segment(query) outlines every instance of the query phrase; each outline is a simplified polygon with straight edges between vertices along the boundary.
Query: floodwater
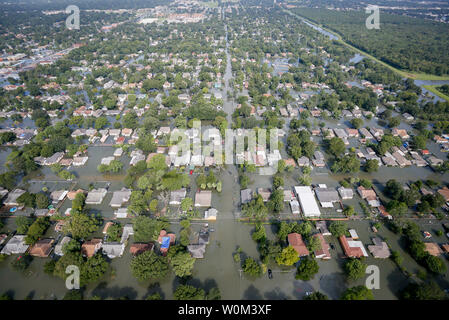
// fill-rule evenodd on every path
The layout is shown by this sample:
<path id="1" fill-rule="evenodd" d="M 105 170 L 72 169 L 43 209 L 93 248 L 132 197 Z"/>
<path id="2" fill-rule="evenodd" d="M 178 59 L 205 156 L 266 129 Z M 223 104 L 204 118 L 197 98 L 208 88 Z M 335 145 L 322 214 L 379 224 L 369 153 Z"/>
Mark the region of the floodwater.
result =
<path id="1" fill-rule="evenodd" d="M 331 251 L 332 259 L 327 261 L 318 261 L 320 268 L 319 273 L 310 281 L 305 282 L 294 278 L 295 268 L 281 268 L 271 265 L 267 266 L 273 269 L 273 279 L 268 279 L 266 274 L 256 279 L 244 277 L 239 263 L 234 262 L 233 255 L 238 248 L 242 248 L 242 261 L 247 257 L 259 258 L 256 244 L 251 238 L 251 233 L 255 226 L 237 220 L 240 198 L 237 170 L 235 166 L 227 166 L 217 174 L 223 184 L 223 193 L 213 193 L 212 205 L 219 210 L 217 221 L 210 223 L 210 227 L 216 229 L 211 234 L 204 259 L 197 259 L 192 276 L 188 283 L 202 287 L 207 290 L 218 285 L 223 299 L 302 299 L 307 292 L 319 290 L 333 299 L 338 299 L 346 288 L 365 283 L 363 279 L 349 283 L 343 273 L 342 249 L 336 239 L 331 237 L 327 239 L 335 247 Z M 123 257 L 111 260 L 111 271 L 100 281 L 87 287 L 85 297 L 95 296 L 116 299 L 126 296 L 131 299 L 143 299 L 149 293 L 159 290 L 166 299 L 171 299 L 173 291 L 179 282 L 173 274 L 157 283 L 151 282 L 139 283 L 132 275 L 129 267 L 131 259 L 128 246 Z M 96 170 L 102 158 L 113 154 L 114 147 L 90 146 L 88 151 L 89 159 L 86 166 L 79 168 L 73 167 L 68 170 L 76 174 L 78 182 L 67 182 L 60 179 L 48 168 L 43 168 L 26 182 L 32 192 L 37 192 L 45 186 L 51 191 L 70 187 L 87 189 L 92 182 L 96 188 L 109 186 L 109 192 L 122 189 L 124 174 L 129 165 L 129 156 L 123 155 L 120 159 L 125 165 L 122 173 L 115 175 L 102 175 Z M 12 256 L 0 263 L 0 293 L 10 291 L 16 299 L 23 299 L 28 296 L 34 299 L 45 299 L 62 298 L 66 291 L 63 280 L 47 275 L 43 271 L 43 266 L 49 259 L 35 258 L 24 275 L 11 269 L 10 262 L 17 257 Z M 371 256 L 366 259 L 366 264 L 378 266 L 380 271 L 380 290 L 372 290 L 376 299 L 396 299 L 399 291 L 408 283 L 408 279 L 391 260 L 375 259 Z M 418 179 L 431 179 L 437 181 L 449 181 L 449 175 L 436 174 L 431 169 L 413 167 L 402 169 L 381 167 L 379 171 L 369 176 L 361 172 L 357 175 L 362 178 L 371 178 L 377 187 L 393 178 L 402 182 L 414 181 Z M 399 251 L 404 260 L 403 265 L 409 273 L 416 274 L 421 268 L 404 250 L 404 245 L 401 238 L 383 226 L 377 234 L 387 241 L 393 250 Z M 348 221 L 348 225 L 356 230 L 365 247 L 372 243 L 371 238 L 375 236 L 370 227 L 370 221 L 362 220 Z M 333 188 L 338 187 L 338 182 L 350 175 L 332 175 L 326 170 L 312 170 L 313 183 L 324 183 Z M 225 84 L 223 91 L 224 103 L 224 111 L 228 113 L 228 121 L 231 125 L 231 116 L 235 106 L 234 102 L 227 100 L 228 80 L 232 77 L 230 58 L 227 45 L 227 68 L 224 76 Z M 93 211 L 100 212 L 106 218 L 113 218 L 113 210 L 109 206 L 110 192 L 100 206 L 89 206 Z M 271 177 L 252 174 L 250 188 L 271 187 Z M 298 183 L 300 172 L 298 168 L 292 173 L 284 177 L 286 189 Z M 436 230 L 442 230 L 441 223 L 426 224 L 421 220 L 421 229 L 430 231 L 434 234 Z M 348 125 L 348 119 L 325 121 L 327 127 L 344 127 Z M 274 240 L 276 229 L 274 225 L 265 225 L 268 238 Z M 14 219 L 6 219 L 4 231 L 12 231 L 16 229 Z M 365 127 L 379 127 L 376 118 L 369 121 L 365 119 Z M 353 205 L 359 211 L 358 203 L 360 199 L 356 197 L 343 203 Z M 438 146 L 431 142 L 429 146 L 432 152 L 440 156 Z M 287 205 L 280 218 L 292 218 Z M 448 240 L 444 237 L 434 236 L 434 240 L 441 244 Z M 6 161 L 7 152 L 0 152 L 0 164 Z M 173 221 L 170 231 L 179 232 L 179 225 Z M 194 222 L 191 228 L 197 232 L 203 223 Z M 45 237 L 58 237 L 51 227 Z M 65 201 L 61 208 L 62 213 L 70 205 L 70 201 Z M 447 275 L 438 281 L 447 287 Z M 404 121 L 400 127 L 412 130 Z M 101 230 L 94 236 L 102 237 Z"/>

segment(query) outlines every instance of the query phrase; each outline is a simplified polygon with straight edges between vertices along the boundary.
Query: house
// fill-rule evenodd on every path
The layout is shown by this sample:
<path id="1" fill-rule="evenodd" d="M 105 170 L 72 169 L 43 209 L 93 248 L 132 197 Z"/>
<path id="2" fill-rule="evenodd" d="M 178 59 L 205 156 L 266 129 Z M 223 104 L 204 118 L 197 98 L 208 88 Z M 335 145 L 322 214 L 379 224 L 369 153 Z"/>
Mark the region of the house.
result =
<path id="1" fill-rule="evenodd" d="M 396 151 L 392 153 L 392 155 L 396 161 L 399 165 L 401 167 L 411 166 L 412 165 L 411 161 L 405 158 L 400 152 Z"/>
<path id="2" fill-rule="evenodd" d="M 261 188 L 257 188 L 257 192 L 262 198 L 264 202 L 268 202 L 270 198 L 271 194 L 271 191 L 269 189 Z"/>
<path id="3" fill-rule="evenodd" d="M 73 159 L 69 158 L 65 158 L 67 159 L 61 159 L 59 163 L 62 166 L 71 166 L 71 165 L 73 161 Z"/>
<path id="4" fill-rule="evenodd" d="M 188 250 L 192 258 L 194 258 L 199 259 L 204 258 L 204 254 L 206 250 L 206 245 L 204 244 L 191 244 L 187 246 L 187 250 Z"/>
<path id="5" fill-rule="evenodd" d="M 445 186 L 444 188 L 438 190 L 437 192 L 442 195 L 445 200 L 446 204 L 447 203 L 449 202 L 449 188 Z"/>
<path id="6" fill-rule="evenodd" d="M 68 193 L 68 191 L 64 190 L 56 190 L 58 191 L 53 191 L 50 195 L 50 199 L 51 199 L 53 204 L 57 204 L 65 199 L 65 198 Z"/>
<path id="7" fill-rule="evenodd" d="M 346 132 L 349 138 L 350 137 L 359 137 L 359 131 L 356 129 L 346 128 Z"/>
<path id="8" fill-rule="evenodd" d="M 123 152 L 123 148 L 116 148 L 114 151 L 113 156 L 116 157 L 121 157 L 124 151 Z"/>
<path id="9" fill-rule="evenodd" d="M 304 156 L 303 156 L 297 160 L 299 168 L 300 167 L 310 166 L 310 159 Z"/>
<path id="10" fill-rule="evenodd" d="M 126 224 L 123 229 L 122 235 L 121 238 L 120 243 L 125 243 L 128 239 L 130 235 L 134 235 L 134 231 L 133 226 L 132 224 Z"/>
<path id="11" fill-rule="evenodd" d="M 344 200 L 352 199 L 354 195 L 354 194 L 353 190 L 349 188 L 339 187 L 337 190 L 341 198 Z"/>
<path id="12" fill-rule="evenodd" d="M 381 205 L 376 209 L 378 209 L 381 216 L 390 220 L 394 218 L 387 212 L 385 207 Z"/>
<path id="13" fill-rule="evenodd" d="M 349 229 L 348 231 L 350 235 L 353 240 L 358 240 L 359 238 L 359 237 L 355 229 Z"/>
<path id="14" fill-rule="evenodd" d="M 44 165 L 50 166 L 54 164 L 59 163 L 59 161 L 63 158 L 64 154 L 63 152 L 58 152 L 49 157 L 44 160 Z"/>
<path id="15" fill-rule="evenodd" d="M 0 245 L 4 243 L 4 242 L 8 236 L 9 235 L 2 233 L 4 234 L 0 234 Z"/>
<path id="16" fill-rule="evenodd" d="M 103 234 L 107 234 L 107 230 L 113 225 L 114 225 L 114 223 L 110 221 L 106 223 L 104 227 L 102 232 Z"/>
<path id="17" fill-rule="evenodd" d="M 294 189 L 297 197 L 298 197 L 301 208 L 303 213 L 305 217 L 317 217 L 321 215 L 321 213 L 317 204 L 311 188 L 308 186 L 295 186 Z"/>
<path id="18" fill-rule="evenodd" d="M 70 237 L 66 236 L 64 236 L 60 242 L 55 246 L 54 253 L 59 256 L 63 256 L 64 254 L 62 248 L 63 250 L 64 245 L 71 241 L 72 239 Z"/>
<path id="19" fill-rule="evenodd" d="M 94 189 L 89 192 L 86 198 L 85 203 L 91 205 L 97 205 L 101 204 L 103 200 L 107 193 L 107 190 L 104 188 L 100 188 L 98 189 Z"/>
<path id="20" fill-rule="evenodd" d="M 449 253 L 449 244 L 445 244 L 441 245 L 441 247 L 443 251 L 443 252 L 448 253 Z"/>
<path id="21" fill-rule="evenodd" d="M 336 202 L 340 201 L 340 199 L 336 190 L 328 188 L 315 188 L 315 193 L 320 203 L 323 208 L 333 208 L 333 203 Z"/>
<path id="22" fill-rule="evenodd" d="M 128 214 L 128 209 L 126 208 L 120 208 L 115 211 L 114 212 L 115 217 L 118 218 L 127 218 Z"/>
<path id="23" fill-rule="evenodd" d="M 130 247 L 130 253 L 135 256 L 136 256 L 146 251 L 152 251 L 154 248 L 154 244 L 152 243 L 133 243 Z"/>
<path id="24" fill-rule="evenodd" d="M 321 220 L 316 222 L 316 229 L 324 236 L 330 236 L 331 234 L 328 229 L 327 226 L 326 222 L 325 220 Z"/>
<path id="25" fill-rule="evenodd" d="M 110 157 L 105 157 L 101 159 L 101 164 L 104 165 L 110 165 L 110 164 L 114 159 L 115 161 L 115 157 L 113 156 L 108 156 Z"/>
<path id="26" fill-rule="evenodd" d="M 363 186 L 359 186 L 357 189 L 357 191 L 362 199 L 366 200 L 371 207 L 379 207 L 380 205 L 380 203 L 374 190 L 370 188 L 371 189 L 364 188 Z"/>
<path id="27" fill-rule="evenodd" d="M 67 220 L 59 220 L 56 224 L 54 230 L 57 232 L 62 232 L 63 230 L 64 225 L 66 224 Z"/>
<path id="28" fill-rule="evenodd" d="M 434 167 L 440 165 L 441 165 L 445 162 L 443 160 L 436 157 L 432 155 L 427 159 L 427 160 L 429 164 L 430 165 Z"/>
<path id="29" fill-rule="evenodd" d="M 212 221 L 214 221 L 216 220 L 218 211 L 214 208 L 210 208 L 210 209 L 205 211 L 204 219 Z"/>
<path id="30" fill-rule="evenodd" d="M 89 258 L 93 256 L 101 249 L 102 245 L 102 240 L 100 239 L 93 239 L 84 242 L 81 247 L 81 253 L 85 256 Z"/>
<path id="31" fill-rule="evenodd" d="M 405 129 L 392 128 L 392 135 L 395 136 L 399 136 L 402 140 L 406 140 L 410 138 L 410 137 Z"/>
<path id="32" fill-rule="evenodd" d="M 14 235 L 3 248 L 0 253 L 8 255 L 13 254 L 22 254 L 26 252 L 30 246 L 25 243 L 25 235 Z"/>
<path id="33" fill-rule="evenodd" d="M 295 163 L 294 159 L 290 158 L 286 159 L 285 158 L 284 162 L 286 166 L 296 167 L 296 163 Z"/>
<path id="34" fill-rule="evenodd" d="M 114 193 L 110 202 L 110 206 L 114 208 L 118 208 L 122 206 L 125 203 L 129 201 L 131 194 L 131 190 L 129 189 L 123 188 L 119 191 L 112 192 Z"/>
<path id="35" fill-rule="evenodd" d="M 108 258 L 112 259 L 114 258 L 121 257 L 123 254 L 125 248 L 125 244 L 124 243 L 114 242 L 106 242 L 108 243 L 103 243 L 102 248 L 102 252 L 108 256 Z"/>
<path id="36" fill-rule="evenodd" d="M 359 129 L 360 134 L 366 139 L 370 140 L 374 139 L 374 137 L 366 128 L 363 128 Z"/>
<path id="37" fill-rule="evenodd" d="M 123 128 L 121 132 L 122 135 L 126 137 L 130 137 L 132 135 L 133 129 L 127 128 Z"/>
<path id="38" fill-rule="evenodd" d="M 424 167 L 428 165 L 428 164 L 418 153 L 414 151 L 410 151 L 410 154 L 413 159 L 413 162 L 416 166 L 420 167 Z"/>
<path id="39" fill-rule="evenodd" d="M 186 197 L 186 193 L 187 193 L 185 188 L 181 188 L 183 189 L 175 190 L 170 192 L 170 199 L 169 204 L 172 205 L 180 205 L 183 199 Z"/>
<path id="40" fill-rule="evenodd" d="M 35 243 L 31 249 L 30 250 L 30 255 L 43 258 L 48 257 L 50 253 L 53 248 L 54 239 L 42 239 Z"/>
<path id="41" fill-rule="evenodd" d="M 170 127 L 160 127 L 157 133 L 157 136 L 169 135 L 171 131 Z"/>
<path id="42" fill-rule="evenodd" d="M 300 207 L 299 202 L 295 199 L 291 199 L 289 203 L 290 203 L 290 207 L 292 212 L 292 214 L 298 214 L 300 213 L 300 209 L 299 209 Z"/>
<path id="43" fill-rule="evenodd" d="M 3 188 L 4 187 L 0 187 L 0 199 L 2 199 L 8 194 L 8 190 Z"/>
<path id="44" fill-rule="evenodd" d="M 288 190 L 283 190 L 284 200 L 284 202 L 288 202 L 295 198 L 294 194 L 293 193 L 290 189 L 286 189 Z"/>
<path id="45" fill-rule="evenodd" d="M 309 251 L 306 246 L 302 239 L 301 235 L 297 233 L 292 233 L 288 234 L 288 241 L 289 245 L 293 247 L 300 257 L 309 255 Z"/>
<path id="46" fill-rule="evenodd" d="M 389 166 L 397 166 L 397 162 L 396 161 L 391 155 L 389 157 L 386 152 L 386 155 L 381 158 L 384 165 Z"/>
<path id="47" fill-rule="evenodd" d="M 316 167 L 320 168 L 325 167 L 325 163 L 324 160 L 320 159 L 313 159 L 312 162 L 312 164 Z"/>
<path id="48" fill-rule="evenodd" d="M 73 201 L 78 193 L 84 193 L 84 190 L 80 189 L 79 189 L 75 191 L 69 191 L 67 194 L 67 198 L 71 201 Z"/>
<path id="49" fill-rule="evenodd" d="M 446 139 L 440 136 L 436 135 L 435 134 L 434 138 L 433 138 L 436 143 L 441 144 L 445 144 L 449 143 L 449 140 Z"/>
<path id="50" fill-rule="evenodd" d="M 17 201 L 17 200 L 20 196 L 26 192 L 25 190 L 17 189 L 15 189 L 9 193 L 7 198 L 4 202 L 4 205 L 9 206 L 19 206 L 19 204 Z"/>
<path id="51" fill-rule="evenodd" d="M 322 233 L 316 233 L 318 234 L 314 234 L 313 237 L 318 238 L 320 242 L 321 246 L 321 248 L 320 249 L 315 251 L 314 253 L 316 258 L 319 259 L 327 260 L 331 258 L 330 251 L 329 252 L 330 247 L 328 243 L 326 242 Z"/>
<path id="52" fill-rule="evenodd" d="M 88 160 L 88 159 L 87 155 L 86 157 L 74 157 L 73 160 L 72 165 L 75 166 L 84 166 Z"/>
<path id="53" fill-rule="evenodd" d="M 386 242 L 382 241 L 380 238 L 376 237 L 371 239 L 373 240 L 374 245 L 368 245 L 368 249 L 374 257 L 375 258 L 385 259 L 390 257 L 391 253 L 389 248 Z"/>
<path id="54" fill-rule="evenodd" d="M 431 242 L 433 243 L 426 242 L 425 245 L 425 251 L 428 253 L 433 256 L 438 256 L 442 254 L 443 253 L 441 249 L 438 245 L 438 244 Z"/>
<path id="55" fill-rule="evenodd" d="M 368 255 L 361 241 L 356 241 L 351 238 L 347 238 L 347 237 L 343 235 L 338 238 L 341 244 L 341 245 L 346 256 L 346 257 L 353 258 L 359 258 L 363 256 L 368 257 Z"/>
<path id="56" fill-rule="evenodd" d="M 161 253 L 166 254 L 170 246 L 174 244 L 176 239 L 176 235 L 172 233 L 167 233 L 166 230 L 161 230 L 158 238 L 158 242 L 160 245 L 160 249 Z"/>
<path id="57" fill-rule="evenodd" d="M 49 209 L 35 209 L 34 214 L 36 217 L 40 217 L 47 216 L 49 213 Z"/>
<path id="58" fill-rule="evenodd" d="M 212 191 L 208 190 L 201 190 L 195 194 L 195 202 L 194 206 L 197 207 L 211 207 Z"/>

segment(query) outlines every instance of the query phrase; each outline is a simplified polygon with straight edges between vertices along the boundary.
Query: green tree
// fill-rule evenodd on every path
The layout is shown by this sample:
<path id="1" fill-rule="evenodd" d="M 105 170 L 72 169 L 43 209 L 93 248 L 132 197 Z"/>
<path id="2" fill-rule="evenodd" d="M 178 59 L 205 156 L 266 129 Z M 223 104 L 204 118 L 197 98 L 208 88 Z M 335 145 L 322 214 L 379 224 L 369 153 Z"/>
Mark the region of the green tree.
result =
<path id="1" fill-rule="evenodd" d="M 181 208 L 183 212 L 187 212 L 191 210 L 193 206 L 193 199 L 189 197 L 185 197 L 181 202 Z"/>
<path id="2" fill-rule="evenodd" d="M 147 251 L 133 258 L 130 265 L 132 274 L 136 278 L 141 281 L 145 281 L 153 279 L 162 279 L 166 277 L 169 273 L 169 265 L 168 261 L 166 257 L 156 255 L 153 251 Z"/>
<path id="3" fill-rule="evenodd" d="M 343 214 L 347 217 L 353 216 L 355 213 L 355 211 L 353 207 L 351 206 L 346 207 L 343 211 Z"/>
<path id="4" fill-rule="evenodd" d="M 209 291 L 206 298 L 208 299 L 206 300 L 221 300 L 221 295 L 220 291 L 218 287 L 214 287 L 209 290 Z"/>
<path id="5" fill-rule="evenodd" d="M 244 262 L 242 266 L 243 270 L 244 273 L 255 277 L 260 276 L 262 272 L 262 269 L 258 262 L 252 258 L 248 257 Z"/>
<path id="6" fill-rule="evenodd" d="M 338 238 L 339 237 L 346 234 L 348 229 L 346 224 L 344 222 L 338 221 L 333 221 L 329 226 L 329 230 L 332 234 L 334 236 Z"/>
<path id="7" fill-rule="evenodd" d="M 133 220 L 134 236 L 134 240 L 137 242 L 148 242 L 153 241 L 157 239 L 162 229 L 169 229 L 170 224 L 164 221 L 151 218 L 147 216 L 139 216 Z"/>
<path id="8" fill-rule="evenodd" d="M 288 246 L 282 250 L 280 254 L 276 257 L 276 261 L 279 265 L 283 265 L 290 266 L 296 263 L 299 259 L 298 253 L 296 251 L 292 246 Z"/>
<path id="9" fill-rule="evenodd" d="M 336 157 L 338 157 L 344 153 L 346 149 L 345 145 L 342 139 L 338 138 L 339 137 L 335 137 L 331 139 L 328 144 L 328 149 L 329 153 Z"/>
<path id="10" fill-rule="evenodd" d="M 108 241 L 111 242 L 116 242 L 120 241 L 122 233 L 122 227 L 120 223 L 114 223 L 108 227 L 107 232 Z"/>
<path id="11" fill-rule="evenodd" d="M 20 234 L 25 234 L 27 233 L 29 228 L 32 224 L 33 223 L 33 219 L 30 218 L 25 216 L 18 216 L 15 220 L 15 222 L 17 226 L 17 233 Z"/>
<path id="12" fill-rule="evenodd" d="M 46 195 L 42 193 L 38 193 L 37 195 L 36 193 L 36 207 L 39 209 L 44 209 L 48 207 L 50 203 L 49 204 L 49 200 L 47 196 L 48 195 Z"/>
<path id="13" fill-rule="evenodd" d="M 314 278 L 315 274 L 319 272 L 319 266 L 315 259 L 314 259 L 310 257 L 306 257 L 306 259 L 302 260 L 298 266 L 295 278 L 298 279 L 305 281 L 308 281 Z"/>
<path id="14" fill-rule="evenodd" d="M 372 291 L 370 290 L 366 287 L 361 285 L 362 286 L 351 287 L 353 288 L 348 288 L 343 294 L 341 298 L 341 300 L 372 300 L 374 299 Z"/>
<path id="15" fill-rule="evenodd" d="M 262 242 L 266 240 L 266 231 L 264 226 L 260 223 L 256 224 L 255 230 L 252 235 L 252 239 L 257 242 L 261 241 Z"/>
<path id="16" fill-rule="evenodd" d="M 362 127 L 363 123 L 364 123 L 362 119 L 358 118 L 354 118 L 350 121 L 352 125 L 355 129 L 360 129 Z"/>
<path id="17" fill-rule="evenodd" d="M 192 275 L 192 272 L 196 259 L 191 257 L 189 253 L 187 252 L 179 252 L 179 253 L 172 257 L 170 261 L 174 271 L 175 275 L 179 277 L 186 277 Z"/>
<path id="18" fill-rule="evenodd" d="M 64 226 L 64 232 L 71 234 L 74 239 L 78 239 L 85 238 L 92 234 L 93 232 L 97 231 L 100 226 L 100 220 L 93 215 L 89 215 L 85 213 L 75 212 L 72 211 L 70 217 L 67 222 Z"/>
<path id="19" fill-rule="evenodd" d="M 344 268 L 346 274 L 348 278 L 348 279 L 355 280 L 359 279 L 365 276 L 365 272 L 367 267 L 367 265 L 360 260 L 358 259 L 350 259 L 345 263 Z"/>
<path id="20" fill-rule="evenodd" d="M 438 284 L 432 281 L 433 282 L 419 284 L 415 283 L 410 283 L 402 292 L 402 297 L 407 300 L 446 300 L 448 297 L 446 293 L 438 286 Z"/>
<path id="21" fill-rule="evenodd" d="M 436 274 L 445 274 L 447 269 L 445 264 L 443 260 L 439 257 L 434 256 L 432 255 L 428 255 L 425 260 L 427 267 L 430 271 Z"/>
<path id="22" fill-rule="evenodd" d="M 26 244 L 32 245 L 36 243 L 44 234 L 50 225 L 50 222 L 48 217 L 41 217 L 37 219 L 33 222 L 33 223 L 29 228 L 26 235 L 25 240 Z"/>
<path id="23" fill-rule="evenodd" d="M 366 161 L 364 168 L 366 172 L 370 173 L 378 171 L 379 166 L 379 162 L 378 161 L 374 159 L 371 159 Z"/>
<path id="24" fill-rule="evenodd" d="M 203 289 L 194 287 L 195 286 L 187 285 L 180 285 L 175 290 L 173 295 L 175 300 L 204 300 L 206 297 L 205 292 Z"/>
<path id="25" fill-rule="evenodd" d="M 328 300 L 328 297 L 322 293 L 318 291 L 317 292 L 313 292 L 313 293 L 305 297 L 304 300 Z"/>

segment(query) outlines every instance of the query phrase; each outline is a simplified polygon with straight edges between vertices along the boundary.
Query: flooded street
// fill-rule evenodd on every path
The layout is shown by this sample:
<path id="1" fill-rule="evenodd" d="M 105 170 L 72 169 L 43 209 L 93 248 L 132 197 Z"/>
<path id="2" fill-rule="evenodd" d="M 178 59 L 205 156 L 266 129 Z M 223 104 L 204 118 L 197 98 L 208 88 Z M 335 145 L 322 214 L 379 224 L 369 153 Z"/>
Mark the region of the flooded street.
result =
<path id="1" fill-rule="evenodd" d="M 223 186 L 223 192 L 212 192 L 212 207 L 218 210 L 217 221 L 207 221 L 210 229 L 210 238 L 203 259 L 196 260 L 192 276 L 182 281 L 171 272 L 165 280 L 140 282 L 131 273 L 130 264 L 133 257 L 128 249 L 135 239 L 130 236 L 123 256 L 110 260 L 110 270 L 100 281 L 85 288 L 83 297 L 88 298 L 96 296 L 106 299 L 145 299 L 148 294 L 159 292 L 164 299 L 173 299 L 173 291 L 182 282 L 207 290 L 218 286 L 222 299 L 242 299 L 289 300 L 302 299 L 310 292 L 319 291 L 332 299 L 339 299 L 346 288 L 365 284 L 365 277 L 356 281 L 348 281 L 344 271 L 345 259 L 341 245 L 335 237 L 326 236 L 326 241 L 331 244 L 331 260 L 317 260 L 320 270 L 311 281 L 295 280 L 296 267 L 280 267 L 273 263 L 266 265 L 274 272 L 271 280 L 266 273 L 255 279 L 244 275 L 240 262 L 234 262 L 234 255 L 241 250 L 241 262 L 249 256 L 260 262 L 257 243 L 250 237 L 255 227 L 253 223 L 240 220 L 241 215 L 239 173 L 236 165 L 226 165 L 213 171 Z M 100 205 L 85 205 L 90 212 L 103 217 L 103 225 L 91 238 L 104 238 L 102 231 L 105 222 L 115 220 L 124 225 L 131 222 L 130 218 L 116 219 L 110 203 L 113 193 L 125 187 L 124 182 L 131 158 L 127 152 L 115 158 L 123 163 L 123 169 L 117 174 L 101 174 L 98 169 L 103 158 L 113 156 L 115 149 L 112 135 L 103 145 L 90 144 L 87 150 L 88 160 L 85 166 L 64 168 L 77 177 L 72 181 L 65 181 L 52 171 L 49 166 L 44 166 L 24 178 L 18 187 L 36 194 L 44 189 L 48 191 L 106 188 L 108 192 Z M 356 214 L 355 219 L 345 221 L 349 228 L 354 228 L 365 247 L 373 243 L 373 238 L 378 236 L 388 243 L 390 249 L 398 252 L 403 259 L 404 272 L 390 259 L 375 259 L 371 254 L 363 261 L 367 264 L 377 266 L 380 271 L 380 289 L 372 291 L 376 300 L 397 300 L 400 292 L 418 272 L 424 270 L 405 250 L 405 243 L 401 235 L 395 234 L 384 225 L 376 233 L 372 230 L 373 218 L 364 215 L 361 203 L 366 203 L 356 194 L 353 199 L 341 201 L 342 207 L 322 209 L 322 217 L 328 219 L 345 218 L 339 209 L 349 205 L 354 207 Z M 12 255 L 0 262 L 0 293 L 8 292 L 16 299 L 62 299 L 67 292 L 64 281 L 44 273 L 44 265 L 52 258 L 34 258 L 29 268 L 23 273 L 12 270 L 11 263 L 18 255 Z M 329 188 L 335 189 L 340 186 L 342 181 L 354 178 L 370 180 L 379 196 L 383 201 L 385 184 L 389 180 L 394 179 L 404 185 L 419 180 L 432 180 L 442 185 L 449 181 L 449 173 L 440 174 L 430 168 L 412 166 L 404 168 L 381 166 L 377 172 L 367 173 L 362 170 L 355 174 L 332 174 L 329 167 L 329 154 L 324 152 L 326 164 L 324 168 L 313 167 L 310 175 L 314 184 L 325 184 Z M 221 91 L 223 99 L 223 111 L 227 113 L 228 129 L 232 126 L 233 120 L 232 116 L 237 105 L 233 97 L 230 44 L 228 40 L 228 26 L 224 20 L 225 37 L 226 69 L 223 76 L 224 85 Z M 277 215 L 272 214 L 264 225 L 268 240 L 277 241 L 277 221 L 298 222 L 302 221 L 301 215 L 292 215 L 288 202 L 284 202 L 284 209 Z M 448 241 L 446 234 L 436 235 L 438 231 L 443 231 L 442 221 L 422 219 L 418 223 L 421 229 L 432 233 L 432 240 L 440 244 Z M 353 128 L 348 118 L 332 119 L 310 118 L 312 128 Z M 258 188 L 273 188 L 273 176 L 254 173 L 248 173 L 249 180 L 248 187 L 254 191 Z M 284 189 L 290 190 L 299 184 L 303 173 L 297 166 L 293 171 L 283 173 Z M 207 171 L 193 167 L 181 167 L 187 174 L 191 169 L 188 196 L 193 198 L 198 188 L 195 179 L 200 171 Z M 168 211 L 166 217 L 170 224 L 170 231 L 179 235 L 181 228 L 177 212 Z M 368 119 L 363 117 L 363 127 L 387 129 L 387 125 L 376 118 Z M 438 144 L 428 141 L 427 147 L 431 153 L 440 158 L 447 159 L 447 154 L 442 152 Z M 0 174 L 6 171 L 5 163 L 12 149 L 2 147 L 0 151 Z M 4 218 L 4 232 L 11 232 L 17 229 L 16 216 Z M 306 24 L 334 40 L 339 40 L 337 36 L 297 16 Z M 274 72 L 288 72 L 288 59 L 276 61 Z M 192 219 L 191 228 L 195 234 L 204 226 L 206 220 Z M 72 201 L 66 198 L 57 208 L 62 215 L 71 207 Z M 61 234 L 54 232 L 54 222 L 43 237 L 60 240 Z M 416 135 L 416 130 L 408 123 L 403 120 L 398 127 Z M 449 288 L 448 273 L 437 278 L 442 287 Z M 325 151 L 322 137 L 312 136 L 313 140 L 321 151 Z M 348 138 L 350 147 L 364 148 L 357 138 Z M 283 159 L 289 158 L 285 149 L 287 134 L 282 139 L 284 146 L 280 152 Z M 35 127 L 34 122 L 26 118 L 19 126 Z M 356 63 L 364 59 L 363 55 L 357 54 L 350 61 Z M 286 117 L 283 130 L 287 133 L 291 119 Z M 108 117 L 111 129 L 116 117 Z M 151 214 L 160 214 L 159 209 L 152 209 Z M 414 82 L 423 87 L 429 82 Z M 157 189 L 154 194 L 167 192 Z M 146 203 L 143 211 L 150 212 Z M 444 263 L 449 268 L 449 261 L 445 258 Z M 142 59 L 143 55 L 127 64 Z M 163 172 L 160 177 L 163 182 L 165 177 Z M 84 90 L 83 95 L 90 102 Z M 3 126 L 11 125 L 6 121 Z"/>

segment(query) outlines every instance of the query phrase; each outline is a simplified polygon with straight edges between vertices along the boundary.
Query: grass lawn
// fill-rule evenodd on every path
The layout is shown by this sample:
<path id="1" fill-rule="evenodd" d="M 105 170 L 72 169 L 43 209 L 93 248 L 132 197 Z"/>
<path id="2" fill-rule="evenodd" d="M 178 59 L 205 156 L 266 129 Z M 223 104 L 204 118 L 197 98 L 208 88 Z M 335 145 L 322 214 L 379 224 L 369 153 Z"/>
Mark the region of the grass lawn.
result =
<path id="1" fill-rule="evenodd" d="M 424 85 L 423 87 L 431 92 L 435 94 L 439 97 L 443 99 L 444 99 L 449 102 L 449 96 L 448 96 L 437 90 L 437 87 L 439 87 L 439 85 Z"/>

